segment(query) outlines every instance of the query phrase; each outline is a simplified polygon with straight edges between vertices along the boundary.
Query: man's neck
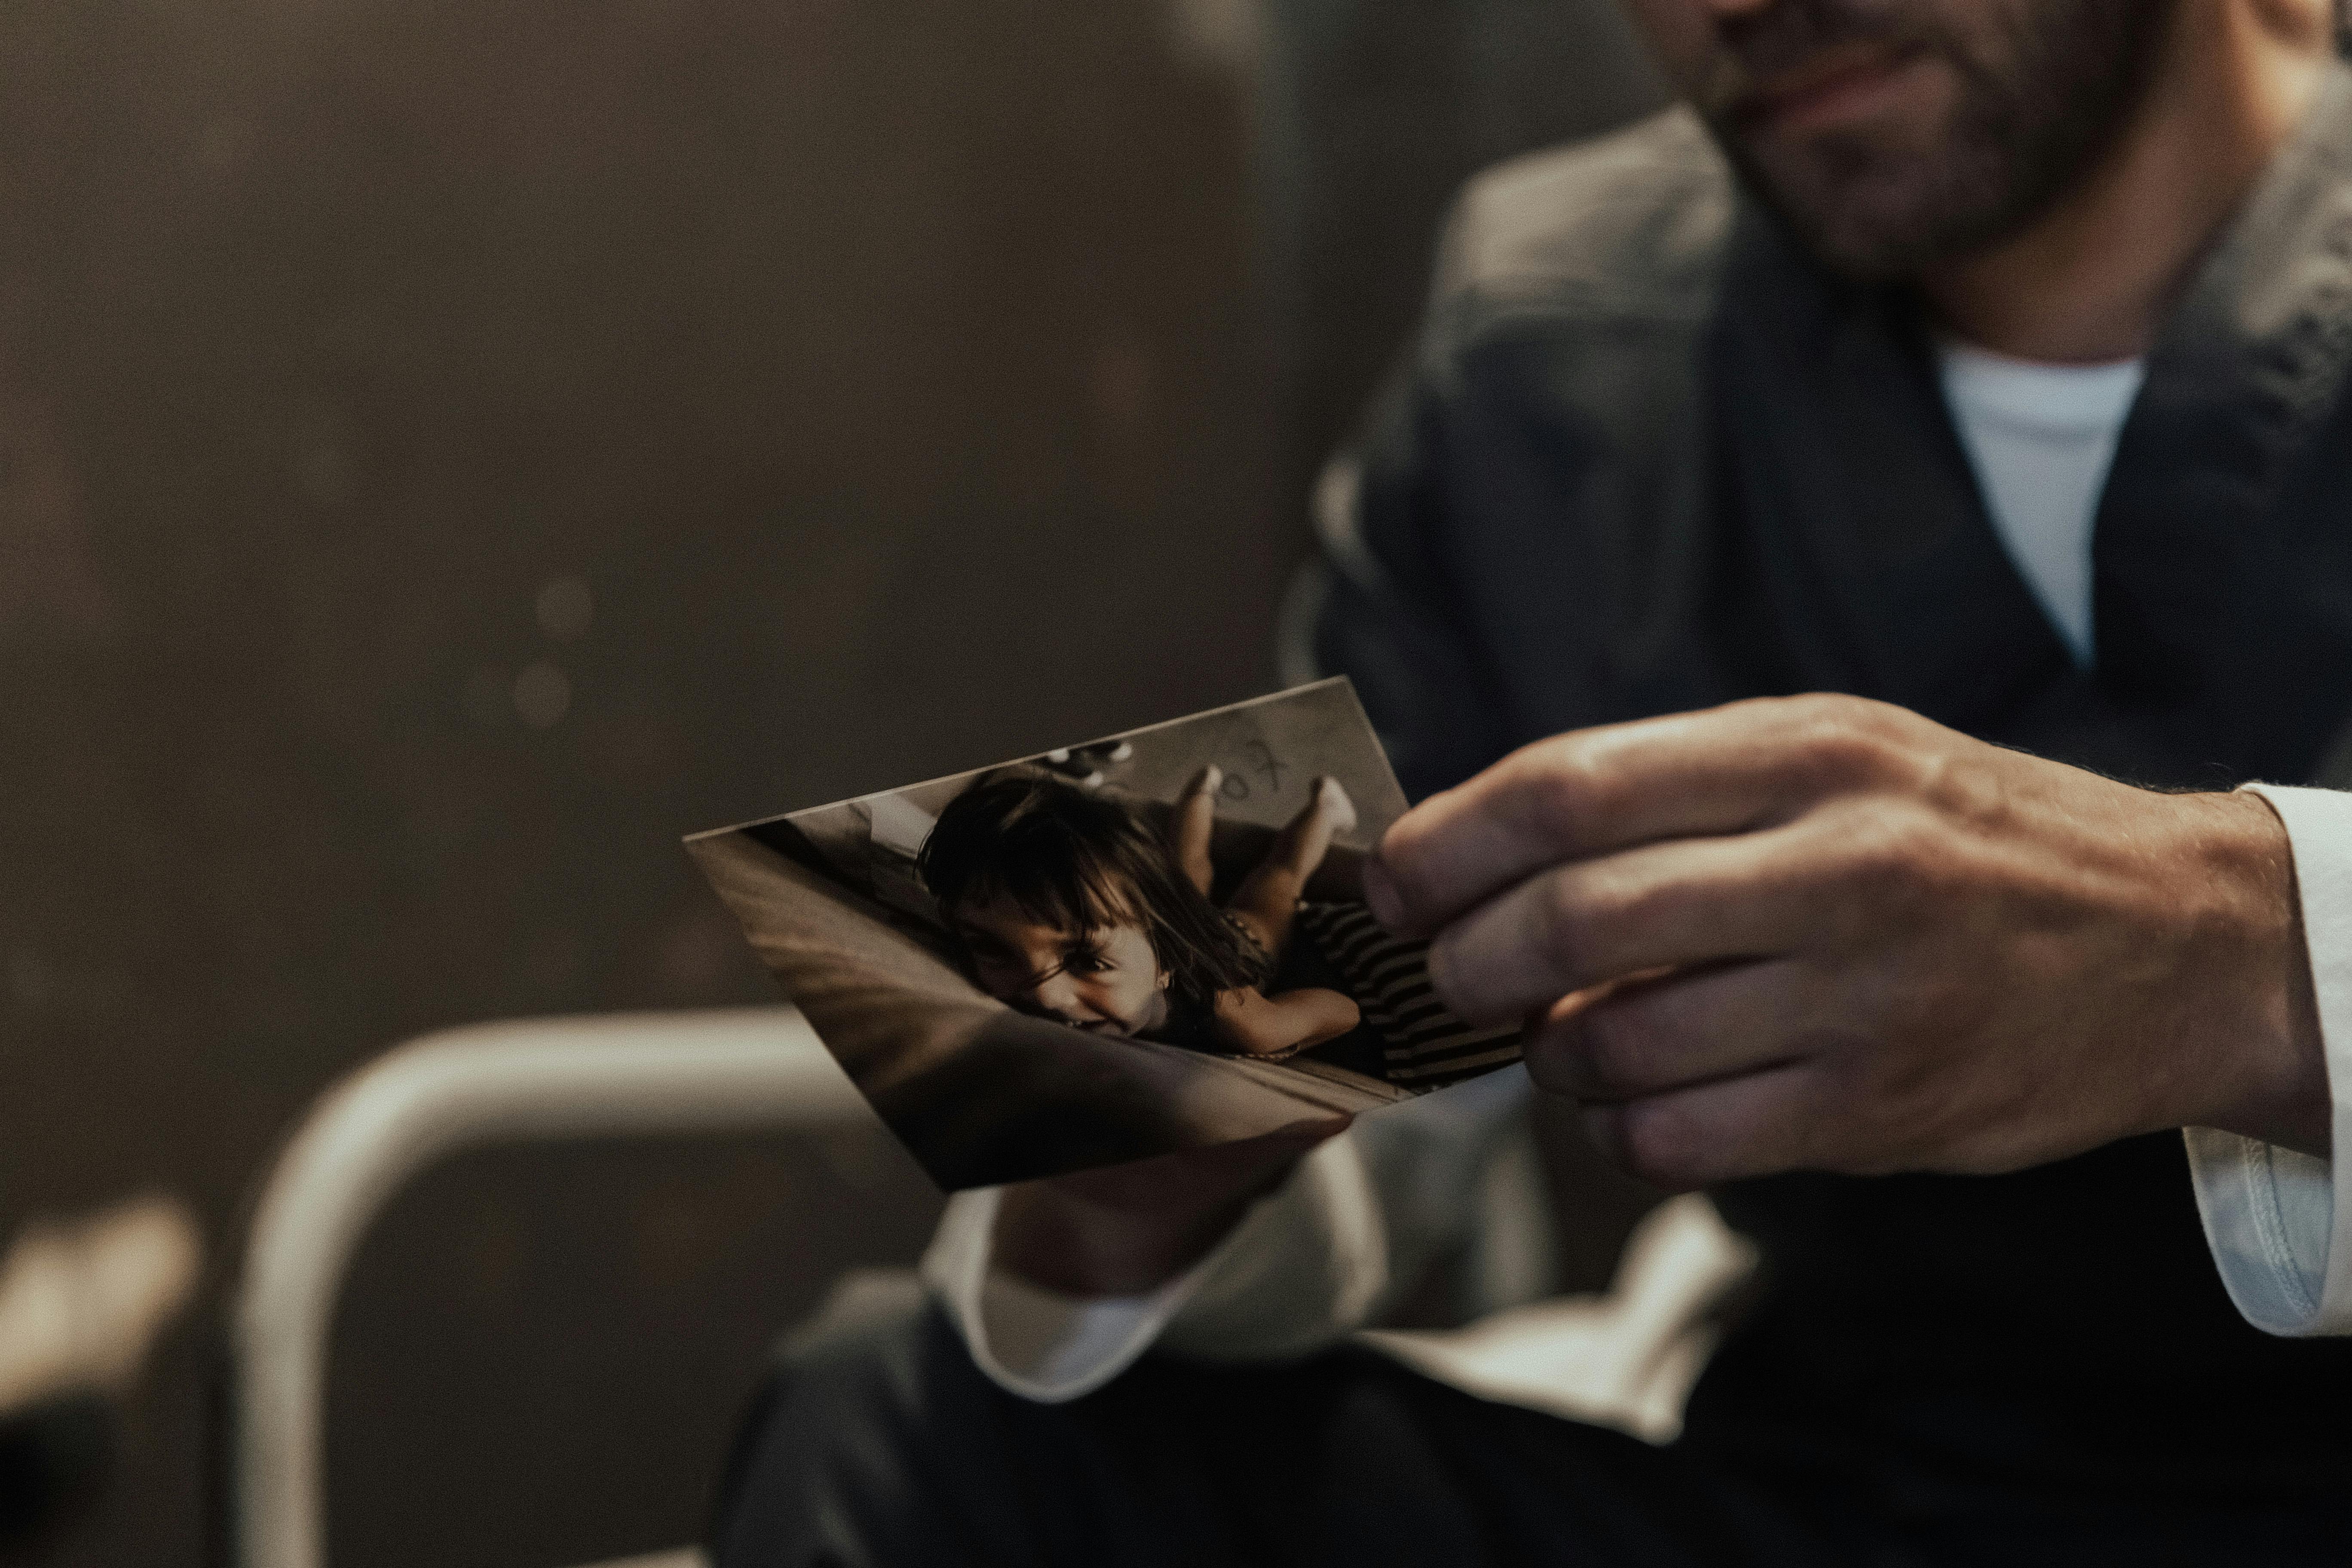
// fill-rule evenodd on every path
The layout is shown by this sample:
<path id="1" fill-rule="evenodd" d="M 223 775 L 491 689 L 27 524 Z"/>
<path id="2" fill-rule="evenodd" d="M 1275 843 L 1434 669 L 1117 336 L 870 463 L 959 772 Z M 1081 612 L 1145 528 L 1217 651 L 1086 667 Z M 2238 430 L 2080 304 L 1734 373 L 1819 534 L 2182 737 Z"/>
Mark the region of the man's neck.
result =
<path id="1" fill-rule="evenodd" d="M 1948 329 L 1969 342 L 2012 357 L 2053 363 L 2095 363 L 2132 358 L 2146 352 L 2174 298 L 2212 237 L 2237 208 L 2308 110 L 2332 54 L 2325 8 L 2283 0 L 2180 0 L 2145 95 L 2129 123 L 2068 197 L 2029 228 L 1993 247 L 1927 268 L 1918 283 Z"/>

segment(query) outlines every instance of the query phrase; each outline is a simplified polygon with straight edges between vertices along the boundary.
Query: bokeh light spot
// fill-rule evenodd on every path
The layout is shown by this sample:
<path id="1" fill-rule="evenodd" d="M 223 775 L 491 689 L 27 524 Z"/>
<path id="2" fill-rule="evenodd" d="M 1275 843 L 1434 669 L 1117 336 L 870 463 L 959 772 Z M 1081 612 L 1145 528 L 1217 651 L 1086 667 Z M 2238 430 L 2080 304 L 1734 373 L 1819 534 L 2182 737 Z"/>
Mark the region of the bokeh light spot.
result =
<path id="1" fill-rule="evenodd" d="M 589 584 L 578 576 L 553 578 L 540 588 L 535 600 L 536 617 L 541 629 L 551 639 L 562 643 L 573 643 L 587 633 L 593 622 L 594 600 Z"/>
<path id="2" fill-rule="evenodd" d="M 536 729 L 547 729 L 562 720 L 571 706 L 572 697 L 572 683 L 562 669 L 551 661 L 540 660 L 524 668 L 515 680 L 512 694 L 515 710 L 526 723 Z"/>

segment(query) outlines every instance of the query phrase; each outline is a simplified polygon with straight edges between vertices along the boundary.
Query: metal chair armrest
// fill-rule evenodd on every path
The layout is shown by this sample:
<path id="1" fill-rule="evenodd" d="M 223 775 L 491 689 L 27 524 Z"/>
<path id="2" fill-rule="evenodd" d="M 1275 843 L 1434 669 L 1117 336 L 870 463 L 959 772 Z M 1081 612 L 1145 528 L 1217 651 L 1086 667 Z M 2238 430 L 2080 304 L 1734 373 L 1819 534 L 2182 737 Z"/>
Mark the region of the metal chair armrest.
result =
<path id="1" fill-rule="evenodd" d="M 496 1144 L 616 1135 L 832 1127 L 872 1121 L 872 1113 L 795 1009 L 782 1007 L 523 1020 L 449 1029 L 394 1048 L 323 1094 L 273 1169 L 255 1216 L 236 1312 L 235 1552 L 243 1568 L 324 1568 L 322 1407 L 327 1345 L 337 1294 L 360 1239 L 391 1197 L 423 1169 L 459 1151 Z"/>

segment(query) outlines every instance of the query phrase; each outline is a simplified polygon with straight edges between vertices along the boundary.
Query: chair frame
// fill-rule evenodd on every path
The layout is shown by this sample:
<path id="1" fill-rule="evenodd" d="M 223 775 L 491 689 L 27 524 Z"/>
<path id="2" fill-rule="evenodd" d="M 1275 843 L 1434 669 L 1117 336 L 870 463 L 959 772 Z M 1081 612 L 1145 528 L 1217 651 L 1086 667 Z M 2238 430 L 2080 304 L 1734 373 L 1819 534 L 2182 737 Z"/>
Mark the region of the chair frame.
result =
<path id="1" fill-rule="evenodd" d="M 326 1568 L 322 1407 L 330 1332 L 341 1283 L 363 1235 L 396 1193 L 428 1166 L 464 1151 L 496 1145 L 614 1136 L 843 1128 L 874 1123 L 872 1112 L 794 1008 L 773 1007 L 529 1019 L 469 1026 L 425 1036 L 389 1051 L 322 1094 L 274 1166 L 253 1221 L 235 1315 L 234 1561 L 243 1568 Z"/>

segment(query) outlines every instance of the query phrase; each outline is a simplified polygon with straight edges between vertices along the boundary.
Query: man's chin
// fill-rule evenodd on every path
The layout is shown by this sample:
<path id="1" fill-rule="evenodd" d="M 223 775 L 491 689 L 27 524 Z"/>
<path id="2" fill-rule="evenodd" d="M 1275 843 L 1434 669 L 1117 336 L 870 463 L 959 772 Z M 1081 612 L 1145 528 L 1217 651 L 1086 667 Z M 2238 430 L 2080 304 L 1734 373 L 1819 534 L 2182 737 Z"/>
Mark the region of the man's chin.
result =
<path id="1" fill-rule="evenodd" d="M 1958 122 L 1951 68 L 1934 57 L 1916 57 L 1903 66 L 1819 103 L 1798 104 L 1781 114 L 1730 116 L 1716 124 L 1717 134 L 1753 187 L 1816 258 L 1838 271 L 1870 279 L 1902 275 L 1948 254 L 1955 245 L 1981 239 L 1982 218 L 2004 205 L 1988 187 L 1986 160 L 1970 153 L 1972 139 Z"/>
<path id="2" fill-rule="evenodd" d="M 1814 258 L 1839 273 L 1868 280 L 1895 279 L 1985 242 L 2004 222 L 1997 203 L 1984 201 L 1977 182 L 1948 148 L 1939 155 L 1889 150 L 1874 141 L 1823 137 L 1799 152 L 1742 148 L 1739 161 L 1750 184 Z"/>

